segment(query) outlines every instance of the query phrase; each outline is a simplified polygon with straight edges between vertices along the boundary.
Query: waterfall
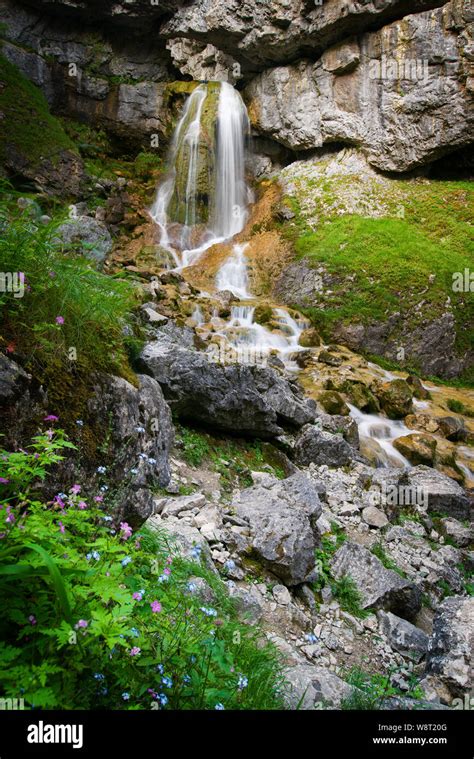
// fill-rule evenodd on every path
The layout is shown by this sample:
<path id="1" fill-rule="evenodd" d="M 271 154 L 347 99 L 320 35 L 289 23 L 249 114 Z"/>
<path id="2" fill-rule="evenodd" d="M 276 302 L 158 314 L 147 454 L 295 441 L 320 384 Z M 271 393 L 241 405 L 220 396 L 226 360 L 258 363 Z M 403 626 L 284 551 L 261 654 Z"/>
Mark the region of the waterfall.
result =
<path id="1" fill-rule="evenodd" d="M 251 297 L 248 288 L 248 280 L 246 260 L 244 253 L 249 244 L 235 245 L 233 249 L 233 253 L 225 262 L 217 274 L 216 283 L 216 289 L 222 291 L 227 290 L 233 293 L 238 299 L 246 299 Z"/>
<path id="2" fill-rule="evenodd" d="M 239 93 L 227 82 L 198 85 L 188 99 L 174 133 L 170 154 L 168 176 L 160 186 L 150 212 L 160 231 L 160 246 L 169 253 L 177 268 L 181 269 L 196 262 L 205 250 L 230 238 L 242 230 L 246 220 L 249 191 L 244 177 L 245 155 L 245 139 L 249 129 L 249 122 L 245 106 Z"/>

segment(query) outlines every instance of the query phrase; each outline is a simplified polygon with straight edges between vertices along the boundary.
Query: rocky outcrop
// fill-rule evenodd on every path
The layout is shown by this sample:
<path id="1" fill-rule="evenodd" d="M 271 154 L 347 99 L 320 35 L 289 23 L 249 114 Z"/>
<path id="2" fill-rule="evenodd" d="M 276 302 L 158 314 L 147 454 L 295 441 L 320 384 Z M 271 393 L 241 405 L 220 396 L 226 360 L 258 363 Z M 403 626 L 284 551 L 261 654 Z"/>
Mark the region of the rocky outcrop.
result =
<path id="1" fill-rule="evenodd" d="M 407 621 L 398 617 L 390 612 L 379 611 L 377 615 L 379 622 L 379 626 L 382 631 L 388 638 L 393 648 L 408 657 L 414 659 L 417 663 L 425 656 L 428 649 L 429 636 L 419 628 Z"/>
<path id="2" fill-rule="evenodd" d="M 332 571 L 337 580 L 347 575 L 353 580 L 361 596 L 362 602 L 362 608 L 372 608 L 390 611 L 405 619 L 413 619 L 421 607 L 421 593 L 415 585 L 409 582 L 393 571 L 385 568 L 379 559 L 361 545 L 347 541 L 336 553 L 331 564 Z"/>
<path id="3" fill-rule="evenodd" d="M 445 686 L 453 697 L 461 698 L 472 690 L 473 675 L 474 625 L 474 598 L 451 597 L 444 600 L 438 607 L 433 627 L 433 634 L 429 642 L 426 673 L 433 676 Z"/>
<path id="4" fill-rule="evenodd" d="M 326 52 L 319 61 L 303 60 L 293 65 L 270 69 L 255 77 L 245 90 L 251 121 L 257 132 L 271 137 L 288 148 L 299 151 L 317 148 L 327 143 L 338 142 L 360 146 L 373 166 L 386 171 L 402 172 L 432 161 L 449 152 L 471 143 L 474 110 L 472 106 L 472 77 L 470 73 L 471 43 L 468 30 L 469 12 L 463 3 L 454 0 L 442 9 L 408 16 L 381 29 L 341 43 L 338 48 Z"/>
<path id="5" fill-rule="evenodd" d="M 146 369 L 158 380 L 171 407 L 181 418 L 193 420 L 215 428 L 263 438 L 271 438 L 282 434 L 284 428 L 298 428 L 314 419 L 315 407 L 313 402 L 305 400 L 297 385 L 287 380 L 272 369 L 249 365 L 224 365 L 211 362 L 209 355 L 172 344 L 158 341 L 147 344 L 142 353 L 141 360 Z"/>
<path id="6" fill-rule="evenodd" d="M 297 464 L 307 466 L 311 463 L 318 465 L 325 465 L 335 467 L 341 467 L 349 464 L 354 460 L 355 452 L 340 433 L 333 434 L 322 430 L 317 425 L 306 425 L 296 439 L 294 449 L 294 457 Z"/>
<path id="7" fill-rule="evenodd" d="M 316 522 L 321 514 L 321 507 L 317 490 L 310 480 L 302 473 L 298 473 L 282 481 L 270 477 L 263 485 L 257 485 L 241 491 L 232 503 L 232 508 L 237 516 L 245 520 L 250 527 L 250 537 L 248 543 L 243 538 L 240 548 L 241 552 L 255 558 L 287 585 L 291 586 L 316 579 L 315 564 L 315 550 L 319 537 Z"/>

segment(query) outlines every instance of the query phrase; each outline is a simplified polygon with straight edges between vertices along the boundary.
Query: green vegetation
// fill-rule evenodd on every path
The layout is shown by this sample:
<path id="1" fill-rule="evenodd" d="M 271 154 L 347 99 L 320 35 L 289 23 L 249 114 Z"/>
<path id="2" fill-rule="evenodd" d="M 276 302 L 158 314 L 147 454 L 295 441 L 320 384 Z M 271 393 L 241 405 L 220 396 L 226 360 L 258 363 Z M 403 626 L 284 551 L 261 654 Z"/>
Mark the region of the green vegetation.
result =
<path id="1" fill-rule="evenodd" d="M 276 649 L 259 638 L 257 630 L 238 622 L 234 606 L 218 576 L 201 566 L 198 546 L 188 560 L 177 556 L 165 533 L 135 532 L 125 521 L 118 524 L 106 512 L 104 497 L 87 492 L 87 487 L 75 483 L 66 494 L 59 494 L 47 503 L 43 495 L 50 469 L 74 448 L 59 429 L 37 435 L 26 452 L 0 452 L 0 486 L 2 493 L 3 532 L 0 536 L 0 600 L 3 611 L 0 623 L 0 645 L 1 697 L 24 697 L 26 708 L 109 709 L 171 708 L 176 709 L 273 709 L 282 707 L 283 672 Z M 213 595 L 212 605 L 203 602 L 194 578 L 203 577 Z"/>
<path id="2" fill-rule="evenodd" d="M 11 352 L 22 356 L 24 366 L 39 375 L 46 367 L 56 372 L 73 364 L 78 370 L 113 371 L 124 374 L 130 373 L 127 362 L 127 340 L 122 333 L 129 313 L 138 300 L 133 286 L 123 280 L 102 274 L 85 258 L 65 255 L 55 237 L 54 223 L 44 227 L 32 215 L 29 208 L 13 211 L 3 202 L 0 206 L 0 260 L 2 271 L 23 273 L 25 289 L 23 297 L 16 297 L 10 292 L 0 294 L 0 334 L 3 345 Z"/>
<path id="3" fill-rule="evenodd" d="M 8 152 L 15 149 L 33 168 L 45 159 L 50 159 L 53 164 L 57 161 L 63 150 L 77 152 L 74 144 L 65 132 L 59 121 L 49 113 L 47 101 L 40 90 L 21 74 L 16 67 L 0 55 L 0 80 L 4 85 L 0 90 L 0 102 L 2 138 L 0 142 L 0 164 L 6 164 Z"/>
<path id="4" fill-rule="evenodd" d="M 215 470 L 221 475 L 223 492 L 229 492 L 235 487 L 248 487 L 252 485 L 251 471 L 268 471 L 280 479 L 285 478 L 285 472 L 279 461 L 278 452 L 270 444 L 257 441 L 223 438 L 200 430 L 194 429 L 177 424 L 177 446 L 182 452 L 184 460 L 192 466 L 197 467 L 204 465 Z"/>
<path id="5" fill-rule="evenodd" d="M 325 336 L 329 336 L 333 327 L 342 320 L 346 323 L 384 321 L 393 313 L 400 312 L 407 318 L 412 329 L 444 313 L 446 300 L 449 296 L 457 326 L 456 348 L 461 353 L 472 345 L 474 338 L 474 292 L 453 292 L 453 274 L 472 268 L 474 249 L 471 232 L 470 217 L 474 199 L 474 187 L 468 182 L 428 181 L 420 180 L 392 180 L 390 192 L 382 187 L 378 189 L 372 204 L 385 206 L 386 217 L 376 218 L 348 213 L 338 214 L 324 193 L 331 189 L 337 198 L 337 184 L 342 178 L 335 178 L 324 192 L 318 208 L 320 220 L 316 231 L 311 231 L 302 216 L 300 199 L 311 192 L 310 184 L 301 184 L 291 204 L 297 217 L 288 233 L 294 240 L 297 254 L 318 266 L 322 264 L 332 277 L 330 292 L 321 291 L 318 306 L 307 309 L 307 313 Z M 315 185 L 321 190 L 322 178 Z M 402 218 L 396 211 L 403 207 Z M 422 308 L 414 308 L 422 302 Z"/>
<path id="6" fill-rule="evenodd" d="M 318 573 L 318 579 L 312 586 L 315 593 L 320 593 L 325 586 L 329 586 L 335 599 L 337 599 L 342 609 L 359 618 L 365 618 L 372 613 L 362 608 L 362 598 L 352 578 L 346 575 L 338 579 L 333 577 L 330 565 L 332 557 L 346 539 L 345 532 L 333 523 L 331 534 L 324 535 L 321 540 L 321 547 L 316 550 L 316 566 Z"/>
<path id="7" fill-rule="evenodd" d="M 410 688 L 406 693 L 391 684 L 391 677 L 397 670 L 393 668 L 389 674 L 375 674 L 366 672 L 360 667 L 353 667 L 346 674 L 344 678 L 349 685 L 353 686 L 353 690 L 349 697 L 341 702 L 341 710 L 376 710 L 381 708 L 383 700 L 393 697 L 420 699 L 424 699 L 424 694 L 417 682 L 417 677 L 412 673 L 408 678 Z"/>
<path id="8" fill-rule="evenodd" d="M 376 556 L 381 562 L 385 568 L 394 571 L 404 578 L 406 575 L 397 565 L 392 558 L 388 555 L 380 542 L 376 542 L 371 549 L 372 554 Z"/>

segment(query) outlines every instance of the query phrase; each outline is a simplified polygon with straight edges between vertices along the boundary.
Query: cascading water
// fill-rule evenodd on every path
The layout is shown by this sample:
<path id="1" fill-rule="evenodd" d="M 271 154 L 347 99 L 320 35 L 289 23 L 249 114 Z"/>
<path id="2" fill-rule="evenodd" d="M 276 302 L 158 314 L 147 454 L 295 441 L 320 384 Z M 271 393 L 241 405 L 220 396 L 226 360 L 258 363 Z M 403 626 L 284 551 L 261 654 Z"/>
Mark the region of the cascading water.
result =
<path id="1" fill-rule="evenodd" d="M 233 246 L 233 253 L 224 263 L 217 274 L 216 281 L 216 288 L 220 291 L 230 291 L 237 298 L 242 300 L 251 298 L 248 288 L 248 281 L 247 266 L 245 254 L 245 250 L 249 244 L 237 245 Z"/>
<path id="2" fill-rule="evenodd" d="M 245 141 L 249 128 L 247 111 L 239 93 L 227 82 L 198 85 L 189 97 L 175 131 L 171 150 L 169 175 L 159 188 L 150 213 L 160 230 L 160 246 L 169 253 L 176 267 L 181 269 L 196 262 L 205 250 L 230 238 L 242 230 L 246 220 L 249 192 L 244 175 Z"/>

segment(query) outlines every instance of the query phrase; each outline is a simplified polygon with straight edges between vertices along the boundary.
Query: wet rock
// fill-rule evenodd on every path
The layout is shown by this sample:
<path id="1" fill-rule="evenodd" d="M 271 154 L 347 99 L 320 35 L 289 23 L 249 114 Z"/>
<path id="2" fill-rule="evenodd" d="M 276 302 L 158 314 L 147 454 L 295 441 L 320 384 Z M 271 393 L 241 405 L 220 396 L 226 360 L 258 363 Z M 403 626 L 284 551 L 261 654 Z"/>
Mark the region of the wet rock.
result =
<path id="1" fill-rule="evenodd" d="M 392 381 L 381 384 L 377 391 L 377 396 L 380 402 L 380 406 L 390 419 L 399 419 L 411 413 L 413 409 L 412 396 L 412 390 L 406 381 L 401 379 L 397 379 Z"/>
<path id="2" fill-rule="evenodd" d="M 294 585 L 315 580 L 315 549 L 319 538 L 316 523 L 321 513 L 321 506 L 316 488 L 304 474 L 298 473 L 284 480 L 274 479 L 273 483 L 266 487 L 257 485 L 240 492 L 232 502 L 232 509 L 238 517 L 245 519 L 249 523 L 250 532 L 249 553 L 287 585 Z"/>
<path id="3" fill-rule="evenodd" d="M 353 404 L 362 411 L 369 413 L 379 412 L 380 408 L 377 398 L 364 383 L 359 381 L 345 380 L 341 385 L 336 388 L 341 392 L 345 393 Z"/>
<path id="4" fill-rule="evenodd" d="M 276 373 L 273 369 L 247 365 L 225 365 L 213 363 L 206 354 L 190 350 L 162 340 L 147 345 L 142 354 L 142 363 L 161 385 L 165 396 L 173 410 L 182 418 L 199 421 L 215 428 L 256 436 L 268 439 L 281 434 L 284 427 L 297 428 L 314 419 L 315 413 L 314 402 L 306 400 L 297 386 Z"/>
<path id="5" fill-rule="evenodd" d="M 433 634 L 429 642 L 427 661 L 426 674 L 436 676 L 448 689 L 453 697 L 462 697 L 472 689 L 473 676 L 474 624 L 474 597 L 449 597 L 442 602 L 437 610 L 433 625 Z"/>
<path id="6" fill-rule="evenodd" d="M 425 656 L 428 649 L 429 636 L 419 628 L 404 619 L 398 617 L 390 612 L 385 612 L 381 610 L 377 614 L 380 629 L 389 640 L 391 646 L 397 651 L 418 663 Z"/>
<path id="7" fill-rule="evenodd" d="M 311 463 L 336 467 L 341 467 L 349 464 L 355 459 L 355 452 L 341 434 L 333 434 L 323 431 L 317 425 L 306 425 L 298 435 L 296 439 L 293 453 L 296 464 L 307 466 Z"/>
<path id="8" fill-rule="evenodd" d="M 349 409 L 342 396 L 335 391 L 328 390 L 318 396 L 318 401 L 323 407 L 328 414 L 334 415 L 347 416 L 349 413 Z"/>
<path id="9" fill-rule="evenodd" d="M 407 384 L 411 387 L 413 395 L 416 399 L 421 400 L 427 400 L 431 399 L 431 395 L 429 391 L 425 388 L 422 382 L 418 377 L 413 375 L 409 375 L 406 379 Z"/>
<path id="10" fill-rule="evenodd" d="M 308 328 L 303 331 L 300 336 L 299 343 L 302 347 L 307 348 L 316 347 L 321 344 L 321 339 L 319 334 L 316 329 L 312 328 Z"/>
<path id="11" fill-rule="evenodd" d="M 461 442 L 466 440 L 468 436 L 468 430 L 466 429 L 464 421 L 458 417 L 444 417 L 436 419 L 442 435 L 449 441 L 457 442 Z"/>
<path id="12" fill-rule="evenodd" d="M 436 438 L 429 435 L 420 433 L 400 437 L 395 440 L 393 444 L 398 451 L 414 465 L 423 465 L 432 466 L 434 463 L 437 445 Z"/>
<path id="13" fill-rule="evenodd" d="M 316 422 L 321 425 L 322 429 L 333 434 L 337 433 L 342 434 L 345 440 L 355 449 L 359 449 L 359 439 L 358 426 L 355 420 L 350 416 L 334 415 L 319 413 Z"/>
<path id="14" fill-rule="evenodd" d="M 333 574 L 337 579 L 347 575 L 352 578 L 361 596 L 361 602 L 362 608 L 384 609 L 407 619 L 411 619 L 415 617 L 421 606 L 421 593 L 415 585 L 409 582 L 393 571 L 385 568 L 379 559 L 363 546 L 347 541 L 338 550 L 332 559 L 331 566 Z"/>
<path id="15" fill-rule="evenodd" d="M 328 351 L 324 350 L 319 353 L 318 357 L 318 361 L 325 364 L 329 366 L 336 367 L 340 366 L 342 363 L 342 359 L 338 356 Z"/>

